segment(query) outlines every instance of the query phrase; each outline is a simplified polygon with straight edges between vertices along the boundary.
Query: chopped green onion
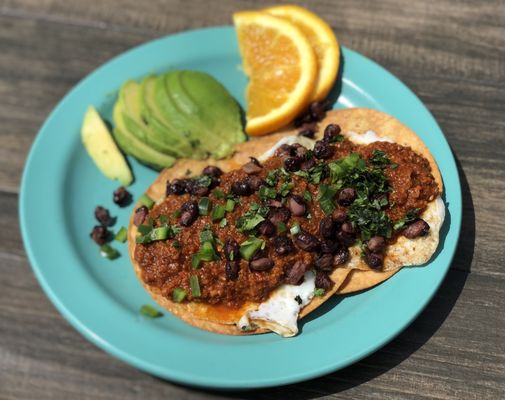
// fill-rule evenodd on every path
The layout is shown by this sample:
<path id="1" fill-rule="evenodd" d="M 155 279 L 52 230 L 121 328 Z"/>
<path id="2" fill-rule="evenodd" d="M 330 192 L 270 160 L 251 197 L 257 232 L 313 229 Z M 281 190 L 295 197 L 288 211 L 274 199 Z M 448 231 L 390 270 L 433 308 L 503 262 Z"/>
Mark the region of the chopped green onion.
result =
<path id="1" fill-rule="evenodd" d="M 181 216 L 182 212 L 180 209 L 178 209 L 171 214 L 171 215 L 173 218 L 177 218 Z"/>
<path id="2" fill-rule="evenodd" d="M 151 231 L 150 236 L 151 240 L 154 241 L 161 240 L 165 240 L 168 238 L 169 234 L 169 230 L 168 226 L 164 226 L 156 228 L 155 228 Z"/>
<path id="3" fill-rule="evenodd" d="M 277 197 L 277 192 L 275 188 L 272 188 L 262 185 L 259 190 L 259 194 L 260 198 L 265 199 L 269 199 L 267 198 L 274 199 Z"/>
<path id="4" fill-rule="evenodd" d="M 252 257 L 256 252 L 256 251 L 265 246 L 265 242 L 264 240 L 253 237 L 252 237 L 240 244 L 240 248 L 239 251 L 243 259 L 248 260 L 250 260 Z"/>
<path id="5" fill-rule="evenodd" d="M 118 251 L 108 244 L 105 244 L 100 247 L 100 253 L 102 257 L 112 260 L 117 258 L 120 255 Z"/>
<path id="6" fill-rule="evenodd" d="M 175 288 L 172 293 L 172 300 L 178 303 L 182 302 L 186 297 L 187 294 L 185 290 L 181 288 L 177 287 L 179 288 Z"/>
<path id="7" fill-rule="evenodd" d="M 137 229 L 140 234 L 145 235 L 149 234 L 151 231 L 152 230 L 152 226 L 142 224 L 140 225 L 139 225 Z"/>
<path id="8" fill-rule="evenodd" d="M 166 215 L 160 215 L 159 218 L 159 222 L 162 224 L 168 224 L 168 217 L 167 219 Z"/>
<path id="9" fill-rule="evenodd" d="M 301 229 L 299 224 L 297 223 L 295 223 L 290 229 L 290 233 L 293 235 L 298 235 L 300 233 Z"/>
<path id="10" fill-rule="evenodd" d="M 143 194 L 140 198 L 139 200 L 141 204 L 145 206 L 149 209 L 151 209 L 155 203 L 147 194 Z"/>
<path id="11" fill-rule="evenodd" d="M 200 234 L 199 238 L 200 242 L 200 243 L 209 242 L 213 242 L 214 240 L 214 236 L 213 232 L 209 229 L 204 229 Z"/>
<path id="12" fill-rule="evenodd" d="M 311 202 L 312 201 L 312 197 L 311 193 L 307 190 L 305 190 L 303 194 L 304 201 L 305 199 L 307 202 Z"/>
<path id="13" fill-rule="evenodd" d="M 198 276 L 194 275 L 191 275 L 190 278 L 190 285 L 193 298 L 194 297 L 199 297 L 201 296 L 201 292 L 200 287 Z"/>
<path id="14" fill-rule="evenodd" d="M 200 215 L 208 215 L 209 212 L 211 207 L 211 203 L 209 198 L 207 197 L 202 197 L 199 202 L 198 204 L 199 212 Z"/>
<path id="15" fill-rule="evenodd" d="M 236 226 L 239 231 L 244 232 L 249 231 L 253 229 L 258 225 L 265 220 L 265 218 L 259 214 L 245 214 L 239 218 L 236 223 Z"/>
<path id="16" fill-rule="evenodd" d="M 114 239 L 122 243 L 126 242 L 127 238 L 127 230 L 125 227 L 121 227 L 117 233 L 116 234 Z"/>
<path id="17" fill-rule="evenodd" d="M 199 268 L 201 260 L 198 253 L 192 255 L 192 261 L 191 259 L 192 268 L 195 269 Z"/>
<path id="18" fill-rule="evenodd" d="M 215 189 L 213 192 L 214 195 L 216 199 L 223 199 L 224 197 L 224 193 L 223 191 L 219 189 Z"/>
<path id="19" fill-rule="evenodd" d="M 219 221 L 224 218 L 226 211 L 224 206 L 222 205 L 218 205 L 213 209 L 212 214 L 212 221 L 215 222 Z"/>
<path id="20" fill-rule="evenodd" d="M 280 189 L 280 193 L 282 197 L 285 197 L 289 194 L 290 190 L 294 187 L 294 183 L 292 182 L 285 182 L 281 185 Z"/>
<path id="21" fill-rule="evenodd" d="M 163 316 L 163 314 L 151 305 L 143 305 L 140 309 L 140 313 L 144 316 L 151 318 L 158 318 L 162 316 Z"/>
<path id="22" fill-rule="evenodd" d="M 280 234 L 281 233 L 286 232 L 287 228 L 286 224 L 282 222 L 279 222 L 276 227 Z"/>
<path id="23" fill-rule="evenodd" d="M 226 205 L 225 206 L 225 210 L 228 212 L 232 212 L 234 209 L 236 202 L 232 199 L 227 199 Z"/>
<path id="24" fill-rule="evenodd" d="M 219 227 L 223 228 L 227 226 L 228 222 L 226 218 L 224 218 L 220 221 L 219 226 Z"/>
<path id="25" fill-rule="evenodd" d="M 204 242 L 201 247 L 199 251 L 199 256 L 200 260 L 205 261 L 212 261 L 218 258 L 216 253 L 215 252 L 213 245 L 211 242 Z"/>
<path id="26" fill-rule="evenodd" d="M 319 297 L 324 295 L 325 293 L 325 289 L 321 288 L 316 288 L 314 291 L 314 296 L 319 296 Z"/>

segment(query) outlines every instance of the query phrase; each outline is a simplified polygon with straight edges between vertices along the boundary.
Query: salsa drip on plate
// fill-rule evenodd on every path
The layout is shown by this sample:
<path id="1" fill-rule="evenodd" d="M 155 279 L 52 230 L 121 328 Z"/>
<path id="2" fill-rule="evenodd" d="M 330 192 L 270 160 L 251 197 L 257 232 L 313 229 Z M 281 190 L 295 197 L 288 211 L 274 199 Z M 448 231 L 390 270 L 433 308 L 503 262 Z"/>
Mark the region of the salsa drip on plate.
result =
<path id="1" fill-rule="evenodd" d="M 214 165 L 206 167 L 200 176 L 169 181 L 165 200 L 149 209 L 150 202 L 136 210 L 134 222 L 138 229 L 134 256 L 142 271 L 142 278 L 146 284 L 159 288 L 164 296 L 178 302 L 193 301 L 237 307 L 248 301 L 262 302 L 276 288 L 283 284 L 300 284 L 306 271 L 314 268 L 316 272 L 316 294 L 322 294 L 334 285 L 328 275 L 337 267 L 345 265 L 349 258 L 349 247 L 359 245 L 365 262 L 374 270 L 381 270 L 387 248 L 400 234 L 410 239 L 428 234 L 430 226 L 418 217 L 439 192 L 428 161 L 408 147 L 383 141 L 362 145 L 355 144 L 341 136 L 339 125 L 331 124 L 325 128 L 323 139 L 315 142 L 314 148 L 310 150 L 297 143 L 280 145 L 272 157 L 262 163 L 253 158 L 239 169 L 224 173 Z"/>

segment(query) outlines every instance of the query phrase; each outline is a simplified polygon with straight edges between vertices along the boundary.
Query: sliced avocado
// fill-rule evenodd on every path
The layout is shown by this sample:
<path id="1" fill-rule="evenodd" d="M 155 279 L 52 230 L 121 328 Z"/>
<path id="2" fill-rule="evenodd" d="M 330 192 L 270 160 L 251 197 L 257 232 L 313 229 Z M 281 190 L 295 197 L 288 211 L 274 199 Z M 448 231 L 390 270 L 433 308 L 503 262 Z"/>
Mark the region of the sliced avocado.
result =
<path id="1" fill-rule="evenodd" d="M 141 115 L 141 107 L 140 86 L 136 81 L 128 80 L 122 86 L 119 92 L 119 97 L 118 102 L 121 103 L 121 108 L 124 112 L 123 119 L 126 128 L 140 140 L 159 152 L 178 157 L 183 157 L 190 153 L 190 149 L 186 152 L 175 144 L 166 142 L 161 140 L 156 133 L 143 119 Z"/>
<path id="2" fill-rule="evenodd" d="M 113 133 L 115 139 L 124 152 L 131 155 L 140 161 L 159 170 L 165 167 L 170 167 L 175 163 L 176 159 L 172 156 L 161 153 L 149 146 L 132 133 L 130 132 L 125 123 L 124 118 L 125 113 L 122 108 L 122 102 L 117 101 L 113 110 L 113 118 L 115 126 Z"/>
<path id="3" fill-rule="evenodd" d="M 200 118 L 207 123 L 214 123 L 208 126 L 215 132 L 222 135 L 224 141 L 228 142 L 239 143 L 245 141 L 246 137 L 243 130 L 239 105 L 220 82 L 213 78 L 208 74 L 196 71 L 184 70 L 179 73 L 179 79 L 181 87 L 188 97 L 197 105 L 198 109 L 201 114 Z"/>
<path id="4" fill-rule="evenodd" d="M 172 147 L 177 149 L 182 153 L 184 157 L 201 159 L 206 157 L 207 153 L 195 147 L 185 135 L 175 130 L 171 127 L 170 122 L 166 120 L 166 116 L 160 109 L 158 104 L 155 100 L 155 85 L 156 77 L 151 75 L 144 78 L 140 86 L 141 115 L 142 120 L 146 122 L 158 139 Z"/>
<path id="5" fill-rule="evenodd" d="M 165 83 L 167 92 L 177 110 L 179 110 L 178 121 L 184 124 L 192 136 L 197 137 L 200 142 L 202 147 L 206 148 L 215 158 L 223 158 L 233 153 L 233 140 L 224 132 L 219 132 L 213 129 L 216 120 L 229 112 L 233 112 L 233 109 L 228 110 L 225 103 L 221 108 L 221 97 L 219 91 L 224 88 L 220 87 L 216 92 L 215 80 L 210 75 L 191 71 L 176 70 L 165 74 Z M 197 78 L 197 85 L 204 85 L 191 96 L 182 85 L 181 76 L 188 71 L 191 75 L 189 79 Z M 206 102 L 205 96 L 209 96 L 208 102 L 217 102 L 214 108 L 217 114 L 206 113 L 201 104 Z M 208 85 L 211 90 L 207 91 L 204 87 Z"/>
<path id="6" fill-rule="evenodd" d="M 84 146 L 96 165 L 105 176 L 113 180 L 118 180 L 121 184 L 126 186 L 130 185 L 133 180 L 132 172 L 125 158 L 116 144 L 107 127 L 97 111 L 93 106 L 90 106 L 85 115 L 81 129 L 81 136 Z"/>

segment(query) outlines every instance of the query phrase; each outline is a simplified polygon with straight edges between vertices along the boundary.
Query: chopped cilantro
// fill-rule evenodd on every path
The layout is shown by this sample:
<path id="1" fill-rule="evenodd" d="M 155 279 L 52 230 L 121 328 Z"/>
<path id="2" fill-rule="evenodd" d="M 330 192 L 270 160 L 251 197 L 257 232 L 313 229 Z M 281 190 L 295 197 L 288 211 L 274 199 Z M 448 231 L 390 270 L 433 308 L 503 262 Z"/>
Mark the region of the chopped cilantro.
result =
<path id="1" fill-rule="evenodd" d="M 325 214 L 329 214 L 335 209 L 334 198 L 339 189 L 336 185 L 332 185 L 320 184 L 319 187 L 319 191 L 316 200 L 318 201 L 321 208 Z"/>
<path id="2" fill-rule="evenodd" d="M 420 210 L 419 208 L 415 208 L 407 211 L 405 217 L 395 222 L 393 229 L 396 231 L 402 229 L 404 226 L 413 221 L 417 218 Z"/>

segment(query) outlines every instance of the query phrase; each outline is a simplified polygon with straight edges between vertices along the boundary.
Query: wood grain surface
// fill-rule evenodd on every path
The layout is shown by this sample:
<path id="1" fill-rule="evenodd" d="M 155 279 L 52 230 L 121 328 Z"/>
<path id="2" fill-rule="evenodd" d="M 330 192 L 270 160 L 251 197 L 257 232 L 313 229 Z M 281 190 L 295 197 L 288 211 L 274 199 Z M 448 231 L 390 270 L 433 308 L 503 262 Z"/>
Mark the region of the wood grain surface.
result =
<path id="1" fill-rule="evenodd" d="M 18 187 L 25 158 L 40 125 L 57 102 L 79 80 L 105 61 L 137 44 L 170 33 L 198 27 L 230 24 L 232 11 L 269 5 L 273 1 L 93 0 L 0 0 L 0 399 L 236 399 L 500 399 L 505 397 L 505 3 L 499 0 L 483 2 L 438 0 L 401 1 L 327 0 L 304 2 L 331 24 L 341 43 L 377 61 L 395 74 L 417 93 L 434 114 L 446 135 L 457 159 L 463 186 L 464 211 L 462 233 L 457 253 L 449 273 L 431 303 L 403 333 L 376 353 L 348 368 L 314 380 L 279 388 L 245 392 L 211 392 L 183 387 L 149 376 L 109 356 L 85 340 L 60 316 L 42 292 L 30 268 L 23 249 L 18 226 Z"/>

